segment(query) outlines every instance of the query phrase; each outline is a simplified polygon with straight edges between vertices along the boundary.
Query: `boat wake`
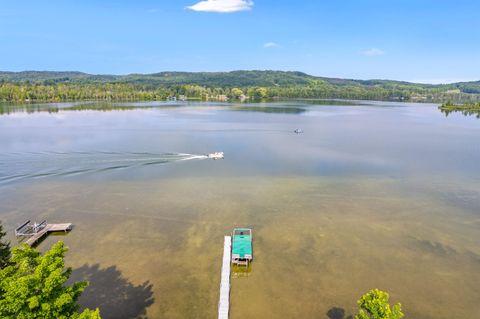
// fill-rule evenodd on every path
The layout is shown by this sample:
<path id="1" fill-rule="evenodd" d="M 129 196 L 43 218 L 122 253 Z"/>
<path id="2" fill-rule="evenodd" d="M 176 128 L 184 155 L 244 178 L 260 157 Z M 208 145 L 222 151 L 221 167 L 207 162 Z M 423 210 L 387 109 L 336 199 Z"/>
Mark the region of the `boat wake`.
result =
<path id="1" fill-rule="evenodd" d="M 48 177 L 71 176 L 119 170 L 151 165 L 159 165 L 183 161 L 200 160 L 209 158 L 207 155 L 201 155 L 182 153 L 168 153 L 158 154 L 145 152 L 139 153 L 109 152 L 31 152 L 27 153 L 18 153 L 0 154 L 0 185 L 26 179 L 35 179 Z"/>

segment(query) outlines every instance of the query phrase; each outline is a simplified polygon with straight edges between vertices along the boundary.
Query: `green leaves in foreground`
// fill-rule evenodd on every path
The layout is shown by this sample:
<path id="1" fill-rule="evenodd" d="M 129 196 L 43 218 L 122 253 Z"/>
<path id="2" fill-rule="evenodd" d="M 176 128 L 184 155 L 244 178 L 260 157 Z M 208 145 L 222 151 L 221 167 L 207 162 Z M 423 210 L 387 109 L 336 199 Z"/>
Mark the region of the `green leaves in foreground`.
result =
<path id="1" fill-rule="evenodd" d="M 69 287 L 65 285 L 71 273 L 71 268 L 64 269 L 64 256 L 67 249 L 62 242 L 59 242 L 43 255 L 34 249 L 25 245 L 12 249 L 11 264 L 0 271 L 0 318 L 16 318 L 20 319 L 41 318 L 54 318 L 65 319 L 69 318 L 80 319 L 100 319 L 100 314 L 98 309 L 94 311 L 88 309 L 79 314 L 77 300 L 88 284 L 84 282 L 78 282 Z"/>
<path id="2" fill-rule="evenodd" d="M 6 233 L 3 229 L 3 226 L 0 222 L 0 269 L 2 269 L 6 267 L 10 264 L 10 259 L 11 255 L 10 250 L 10 244 L 9 242 L 4 240 L 3 238 L 5 237 Z"/>
<path id="3" fill-rule="evenodd" d="M 389 302 L 389 294 L 378 289 L 375 289 L 370 291 L 361 297 L 361 299 L 357 302 L 360 308 L 359 313 L 355 317 L 355 319 L 401 319 L 404 315 L 401 310 L 401 305 L 402 304 L 398 303 L 390 307 Z"/>

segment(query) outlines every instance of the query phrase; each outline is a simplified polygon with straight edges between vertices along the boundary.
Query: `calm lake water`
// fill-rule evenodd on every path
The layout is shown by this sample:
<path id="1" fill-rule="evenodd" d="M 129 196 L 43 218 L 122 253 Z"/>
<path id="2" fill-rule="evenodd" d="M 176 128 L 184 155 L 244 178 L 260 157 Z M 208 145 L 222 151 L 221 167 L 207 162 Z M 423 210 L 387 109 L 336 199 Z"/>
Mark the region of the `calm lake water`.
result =
<path id="1" fill-rule="evenodd" d="M 392 303 L 400 301 L 407 318 L 480 318 L 480 120 L 458 114 L 442 115 L 434 105 L 367 102 L 339 103 L 300 101 L 256 104 L 177 103 L 63 104 L 0 107 L 0 216 L 14 244 L 13 228 L 27 219 L 74 223 L 75 227 L 67 236 L 50 236 L 38 246 L 42 252 L 61 239 L 70 247 L 66 260 L 75 280 L 88 279 L 91 283 L 81 300 L 82 305 L 101 309 L 104 318 L 216 318 L 223 239 L 235 226 L 253 227 L 254 231 L 254 261 L 249 273 L 233 275 L 231 296 L 231 318 L 318 318 L 343 319 L 355 313 L 357 299 L 371 288 L 390 291 Z M 225 160 L 206 160 L 203 155 L 215 151 L 225 151 Z M 304 134 L 292 133 L 295 128 L 303 128 Z"/>

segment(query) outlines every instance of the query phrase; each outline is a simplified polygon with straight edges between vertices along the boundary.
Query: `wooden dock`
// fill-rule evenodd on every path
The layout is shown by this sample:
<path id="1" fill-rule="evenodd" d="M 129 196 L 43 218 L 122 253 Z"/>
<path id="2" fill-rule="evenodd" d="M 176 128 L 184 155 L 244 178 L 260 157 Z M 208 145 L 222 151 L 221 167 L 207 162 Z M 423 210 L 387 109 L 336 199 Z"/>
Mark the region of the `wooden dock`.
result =
<path id="1" fill-rule="evenodd" d="M 23 242 L 30 246 L 33 246 L 41 240 L 45 236 L 52 232 L 67 232 L 71 230 L 73 226 L 71 223 L 53 224 L 47 224 L 46 220 L 39 224 L 29 222 L 31 221 L 26 221 L 23 225 L 19 226 L 15 231 L 15 235 L 18 237 L 28 238 Z"/>
<path id="2" fill-rule="evenodd" d="M 224 236 L 224 247 L 223 260 L 221 274 L 220 292 L 218 310 L 218 319 L 229 319 L 229 308 L 230 286 L 230 276 L 231 254 L 231 236 Z"/>

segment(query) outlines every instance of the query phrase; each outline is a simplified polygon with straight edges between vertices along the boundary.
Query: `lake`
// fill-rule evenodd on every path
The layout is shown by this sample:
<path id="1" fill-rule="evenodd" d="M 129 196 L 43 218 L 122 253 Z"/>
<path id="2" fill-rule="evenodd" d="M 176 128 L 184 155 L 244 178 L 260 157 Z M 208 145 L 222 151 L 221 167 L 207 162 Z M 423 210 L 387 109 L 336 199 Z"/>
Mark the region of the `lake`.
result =
<path id="1" fill-rule="evenodd" d="M 43 252 L 60 239 L 70 248 L 65 262 L 73 269 L 72 280 L 89 279 L 90 284 L 81 299 L 82 306 L 99 307 L 104 318 L 216 318 L 224 236 L 237 226 L 252 227 L 254 238 L 254 261 L 248 271 L 232 275 L 231 318 L 312 318 L 343 319 L 356 313 L 356 301 L 371 288 L 389 291 L 392 302 L 401 302 L 407 318 L 480 318 L 480 123 L 478 119 L 457 114 L 443 115 L 435 105 L 379 102 L 289 101 L 284 102 L 231 104 L 191 102 L 99 103 L 76 103 L 0 106 L 0 217 L 15 244 L 13 229 L 26 220 L 74 223 L 74 229 L 67 235 L 47 237 L 38 247 Z M 204 155 L 216 151 L 225 151 L 225 160 L 206 159 Z M 304 134 L 294 134 L 296 127 L 303 129 Z"/>

